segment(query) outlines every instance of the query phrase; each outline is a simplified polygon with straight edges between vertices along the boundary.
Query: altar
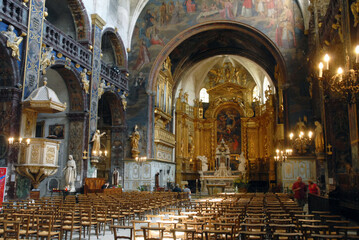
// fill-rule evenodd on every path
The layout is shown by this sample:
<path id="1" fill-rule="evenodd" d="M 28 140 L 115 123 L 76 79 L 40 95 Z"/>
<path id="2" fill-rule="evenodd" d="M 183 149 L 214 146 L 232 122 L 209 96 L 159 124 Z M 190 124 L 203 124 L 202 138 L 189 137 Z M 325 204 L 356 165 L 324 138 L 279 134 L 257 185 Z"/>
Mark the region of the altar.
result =
<path id="1" fill-rule="evenodd" d="M 208 171 L 208 167 L 206 164 L 207 160 L 204 156 L 199 158 L 202 162 L 202 171 L 200 171 L 200 176 L 202 187 L 201 189 L 203 193 L 207 193 L 210 195 L 226 192 L 234 192 L 234 180 L 238 178 L 245 178 L 246 176 L 245 166 L 246 162 L 243 154 L 239 157 L 238 162 L 239 162 L 237 170 L 232 170 L 230 164 L 230 160 L 231 154 L 229 148 L 223 138 L 216 149 L 215 167 L 215 171 Z"/>

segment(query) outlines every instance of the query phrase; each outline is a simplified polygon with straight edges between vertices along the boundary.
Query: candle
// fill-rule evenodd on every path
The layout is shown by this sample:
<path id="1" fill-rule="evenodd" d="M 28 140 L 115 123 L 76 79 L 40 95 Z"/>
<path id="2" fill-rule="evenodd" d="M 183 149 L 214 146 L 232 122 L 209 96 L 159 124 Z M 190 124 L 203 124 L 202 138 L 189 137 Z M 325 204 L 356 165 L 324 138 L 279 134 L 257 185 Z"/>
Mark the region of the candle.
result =
<path id="1" fill-rule="evenodd" d="M 312 131 L 309 131 L 308 135 L 309 137 L 309 139 L 311 139 L 313 134 Z"/>
<path id="2" fill-rule="evenodd" d="M 292 140 L 294 136 L 293 132 L 292 134 L 291 132 L 289 136 L 290 138 L 290 140 Z"/>
<path id="3" fill-rule="evenodd" d="M 356 61 L 354 62 L 358 63 L 359 61 L 359 45 L 357 45 L 355 49 L 356 59 Z"/>
<path id="4" fill-rule="evenodd" d="M 321 78 L 323 74 L 323 67 L 324 67 L 322 62 L 320 62 L 319 65 L 319 77 Z"/>
<path id="5" fill-rule="evenodd" d="M 22 143 L 22 138 L 20 136 L 19 141 L 19 143 Z"/>
<path id="6" fill-rule="evenodd" d="M 30 139 L 29 137 L 26 141 L 27 145 L 31 144 L 30 143 Z"/>
<path id="7" fill-rule="evenodd" d="M 337 71 L 337 72 L 339 76 L 339 82 L 343 81 L 342 80 L 342 76 L 343 70 L 340 66 Z"/>
<path id="8" fill-rule="evenodd" d="M 324 57 L 324 61 L 326 62 L 326 70 L 329 70 L 329 62 L 330 58 L 328 54 L 327 53 Z"/>

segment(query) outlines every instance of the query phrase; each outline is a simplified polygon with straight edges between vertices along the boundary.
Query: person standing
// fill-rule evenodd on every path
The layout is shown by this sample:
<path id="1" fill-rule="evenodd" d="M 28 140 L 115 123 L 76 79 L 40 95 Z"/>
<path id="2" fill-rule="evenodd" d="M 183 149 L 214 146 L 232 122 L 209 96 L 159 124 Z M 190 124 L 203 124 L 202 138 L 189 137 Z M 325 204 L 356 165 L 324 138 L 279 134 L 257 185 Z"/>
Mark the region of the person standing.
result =
<path id="1" fill-rule="evenodd" d="M 302 182 L 302 178 L 300 177 L 298 177 L 296 182 L 293 184 L 292 189 L 294 193 L 294 197 L 296 200 L 298 205 L 303 208 L 305 204 L 306 193 L 307 189 L 305 184 Z"/>
<path id="2" fill-rule="evenodd" d="M 317 184 L 313 183 L 313 181 L 309 180 L 308 182 L 309 184 L 308 189 L 310 194 L 316 195 L 320 195 L 320 190 Z"/>

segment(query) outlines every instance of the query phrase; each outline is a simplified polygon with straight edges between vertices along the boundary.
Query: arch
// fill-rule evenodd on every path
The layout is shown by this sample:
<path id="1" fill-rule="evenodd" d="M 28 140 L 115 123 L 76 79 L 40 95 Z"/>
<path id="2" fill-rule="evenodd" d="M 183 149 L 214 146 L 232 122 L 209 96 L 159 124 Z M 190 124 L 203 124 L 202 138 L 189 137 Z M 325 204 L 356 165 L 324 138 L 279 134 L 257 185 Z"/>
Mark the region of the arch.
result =
<path id="1" fill-rule="evenodd" d="M 12 81 L 7 83 L 5 87 L 12 87 L 16 86 L 19 87 L 22 85 L 22 81 L 20 75 L 19 66 L 16 59 L 12 57 L 12 50 L 6 46 L 7 39 L 1 34 L 0 35 L 0 59 L 6 60 L 6 63 L 9 69 L 5 72 L 9 73 L 7 74 L 12 76 Z M 0 69 L 6 66 L 2 65 Z M 21 54 L 22 58 L 25 55 Z M 2 74 L 2 77 L 4 77 L 4 74 Z M 2 86 L 0 86 L 0 87 L 4 87 Z"/>
<path id="2" fill-rule="evenodd" d="M 204 23 L 193 26 L 183 31 L 175 36 L 161 51 L 157 56 L 153 64 L 149 75 L 148 90 L 155 92 L 156 90 L 156 80 L 160 70 L 161 66 L 165 59 L 169 56 L 172 51 L 182 43 L 191 37 L 208 31 L 215 30 L 228 30 L 240 33 L 240 34 L 245 35 L 257 42 L 263 45 L 266 50 L 270 53 L 275 60 L 279 67 L 280 75 L 283 76 L 283 84 L 286 80 L 287 76 L 286 73 L 285 62 L 283 57 L 280 51 L 272 40 L 268 38 L 265 34 L 254 28 L 246 24 L 232 21 L 224 21 L 208 22 Z M 274 66 L 270 66 L 269 63 L 262 62 L 258 65 L 262 65 L 265 70 L 272 73 L 274 77 Z M 249 58 L 255 62 L 260 62 L 259 58 L 256 56 L 251 56 L 242 51 L 238 51 L 237 54 L 242 54 Z M 223 53 L 227 53 L 228 49 L 224 49 L 219 51 L 213 51 L 212 55 Z M 282 83 L 275 83 L 274 85 L 277 87 Z"/>
<path id="3" fill-rule="evenodd" d="M 110 90 L 107 90 L 102 96 L 100 101 L 105 101 L 109 104 L 109 108 L 111 116 L 111 126 L 117 126 L 121 125 L 125 123 L 125 113 L 123 109 L 123 105 L 121 99 L 119 95 L 115 93 Z"/>
<path id="4" fill-rule="evenodd" d="M 241 116 L 245 116 L 244 106 L 241 105 L 237 103 L 231 102 L 225 102 L 225 103 L 218 105 L 212 112 L 211 118 L 216 118 L 216 117 L 223 109 L 233 107 L 231 108 L 237 109 Z"/>
<path id="5" fill-rule="evenodd" d="M 87 12 L 82 0 L 68 0 L 68 5 L 70 10 L 72 14 L 76 29 L 76 33 L 77 41 L 82 43 L 84 44 L 91 43 L 91 27 Z"/>
<path id="6" fill-rule="evenodd" d="M 64 80 L 66 84 L 69 94 L 71 100 L 69 104 L 70 112 L 82 112 L 89 108 L 88 107 L 87 95 L 83 89 L 82 88 L 80 75 L 80 71 L 75 69 L 72 65 L 70 69 L 64 67 L 66 64 L 64 60 L 56 60 L 55 64 L 49 67 L 57 71 Z M 51 79 L 48 80 L 51 81 Z"/>
<path id="7" fill-rule="evenodd" d="M 111 28 L 106 28 L 102 33 L 102 38 L 107 34 L 110 39 L 112 46 L 113 46 L 116 58 L 116 62 L 117 66 L 122 67 L 127 69 L 128 67 L 128 62 L 127 60 L 125 47 L 123 42 L 120 36 L 116 30 L 117 29 Z"/>

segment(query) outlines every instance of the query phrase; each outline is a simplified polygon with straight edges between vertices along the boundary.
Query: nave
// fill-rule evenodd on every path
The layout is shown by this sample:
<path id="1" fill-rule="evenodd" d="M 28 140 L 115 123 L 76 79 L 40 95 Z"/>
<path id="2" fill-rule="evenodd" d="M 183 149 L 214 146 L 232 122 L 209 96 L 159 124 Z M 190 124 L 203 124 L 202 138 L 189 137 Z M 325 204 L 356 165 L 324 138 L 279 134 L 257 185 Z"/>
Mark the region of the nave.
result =
<path id="1" fill-rule="evenodd" d="M 126 193 L 96 193 L 84 195 L 68 195 L 65 199 L 61 197 L 43 198 L 36 200 L 29 200 L 5 202 L 0 217 L 0 232 L 2 239 L 115 239 L 131 239 L 135 240 L 150 239 L 312 239 L 359 239 L 359 226 L 339 215 L 325 211 L 315 211 L 309 212 L 301 208 L 292 200 L 288 194 L 278 193 L 222 193 L 211 197 L 189 200 L 187 193 L 151 192 L 128 192 Z"/>

